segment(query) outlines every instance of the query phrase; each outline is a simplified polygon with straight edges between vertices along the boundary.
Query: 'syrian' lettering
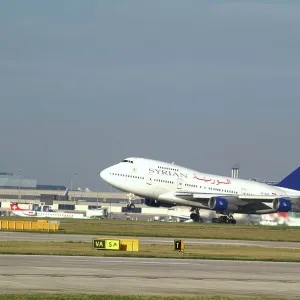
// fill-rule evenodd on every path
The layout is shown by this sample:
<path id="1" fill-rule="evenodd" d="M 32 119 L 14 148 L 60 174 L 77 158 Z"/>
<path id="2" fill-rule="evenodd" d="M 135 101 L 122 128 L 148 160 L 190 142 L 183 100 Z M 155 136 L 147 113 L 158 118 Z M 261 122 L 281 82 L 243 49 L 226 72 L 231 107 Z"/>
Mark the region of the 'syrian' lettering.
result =
<path id="1" fill-rule="evenodd" d="M 188 177 L 187 174 L 181 173 L 181 172 L 179 173 L 175 171 L 168 170 L 164 170 L 149 168 L 149 174 L 164 175 L 168 176 L 172 176 L 180 178 L 186 178 Z"/>
<path id="2" fill-rule="evenodd" d="M 154 174 L 155 173 L 155 169 L 149 168 L 149 174 Z"/>

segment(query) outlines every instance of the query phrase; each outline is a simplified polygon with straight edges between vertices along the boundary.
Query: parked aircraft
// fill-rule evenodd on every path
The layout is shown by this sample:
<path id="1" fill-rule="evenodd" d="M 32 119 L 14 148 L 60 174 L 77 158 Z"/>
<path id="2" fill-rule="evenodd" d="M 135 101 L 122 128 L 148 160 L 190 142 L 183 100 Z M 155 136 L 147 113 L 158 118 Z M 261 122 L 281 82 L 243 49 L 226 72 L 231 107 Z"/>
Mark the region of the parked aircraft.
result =
<path id="1" fill-rule="evenodd" d="M 196 222 L 204 222 L 200 216 L 200 209 L 212 210 L 216 212 L 219 217 L 211 219 L 213 223 L 227 223 L 236 224 L 236 220 L 233 218 L 234 213 L 245 214 L 255 214 L 259 215 L 280 212 L 300 212 L 300 167 L 298 168 L 275 186 L 267 184 L 243 179 L 226 177 L 212 174 L 203 173 L 171 163 L 143 158 L 132 157 L 125 159 L 119 163 L 107 168 L 100 173 L 100 177 L 110 185 L 122 191 L 129 192 L 145 199 L 145 204 L 154 207 L 162 207 L 185 206 L 191 207 L 191 211 L 190 218 Z M 130 201 L 128 206 L 135 207 Z"/>
<path id="2" fill-rule="evenodd" d="M 80 219 L 87 218 L 84 214 L 78 213 L 72 213 L 58 212 L 48 211 L 50 212 L 43 211 L 39 211 L 23 209 L 18 206 L 18 204 L 12 203 L 10 203 L 10 207 L 13 213 L 18 216 L 25 217 L 35 217 L 54 218 L 78 218 Z"/>

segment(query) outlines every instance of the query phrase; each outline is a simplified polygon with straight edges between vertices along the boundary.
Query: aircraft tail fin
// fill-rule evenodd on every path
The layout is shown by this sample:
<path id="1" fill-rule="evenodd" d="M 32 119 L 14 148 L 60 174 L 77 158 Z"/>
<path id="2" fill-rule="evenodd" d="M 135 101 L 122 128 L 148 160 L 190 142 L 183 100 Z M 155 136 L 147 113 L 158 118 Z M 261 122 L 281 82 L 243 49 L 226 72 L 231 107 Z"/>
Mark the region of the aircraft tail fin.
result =
<path id="1" fill-rule="evenodd" d="M 299 167 L 296 169 L 282 180 L 277 184 L 274 185 L 277 187 L 279 187 L 291 189 L 295 190 L 300 191 L 300 167 Z"/>
<path id="2" fill-rule="evenodd" d="M 67 187 L 64 193 L 64 196 L 67 196 L 69 191 L 68 187 Z"/>
<path id="3" fill-rule="evenodd" d="M 10 206 L 11 210 L 16 211 L 21 211 L 24 209 L 21 209 L 18 205 L 18 203 L 10 203 Z"/>

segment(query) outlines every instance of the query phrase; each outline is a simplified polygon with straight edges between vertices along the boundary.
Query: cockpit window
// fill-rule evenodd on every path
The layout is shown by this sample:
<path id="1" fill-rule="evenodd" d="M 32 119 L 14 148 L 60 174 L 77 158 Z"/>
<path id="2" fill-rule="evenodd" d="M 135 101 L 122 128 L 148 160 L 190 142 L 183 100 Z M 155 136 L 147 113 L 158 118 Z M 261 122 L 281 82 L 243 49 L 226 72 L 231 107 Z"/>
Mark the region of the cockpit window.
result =
<path id="1" fill-rule="evenodd" d="M 124 160 L 121 162 L 133 163 L 133 161 L 125 159 L 126 160 Z"/>

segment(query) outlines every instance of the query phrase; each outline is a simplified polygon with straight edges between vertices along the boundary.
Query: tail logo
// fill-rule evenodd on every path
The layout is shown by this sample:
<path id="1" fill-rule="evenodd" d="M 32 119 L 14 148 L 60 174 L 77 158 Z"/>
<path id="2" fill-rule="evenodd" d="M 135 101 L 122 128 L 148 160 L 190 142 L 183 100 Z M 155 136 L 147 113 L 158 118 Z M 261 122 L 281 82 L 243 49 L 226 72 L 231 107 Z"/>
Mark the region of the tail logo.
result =
<path id="1" fill-rule="evenodd" d="M 12 203 L 10 204 L 11 210 L 16 211 L 16 210 L 20 210 L 19 206 L 16 204 Z"/>

